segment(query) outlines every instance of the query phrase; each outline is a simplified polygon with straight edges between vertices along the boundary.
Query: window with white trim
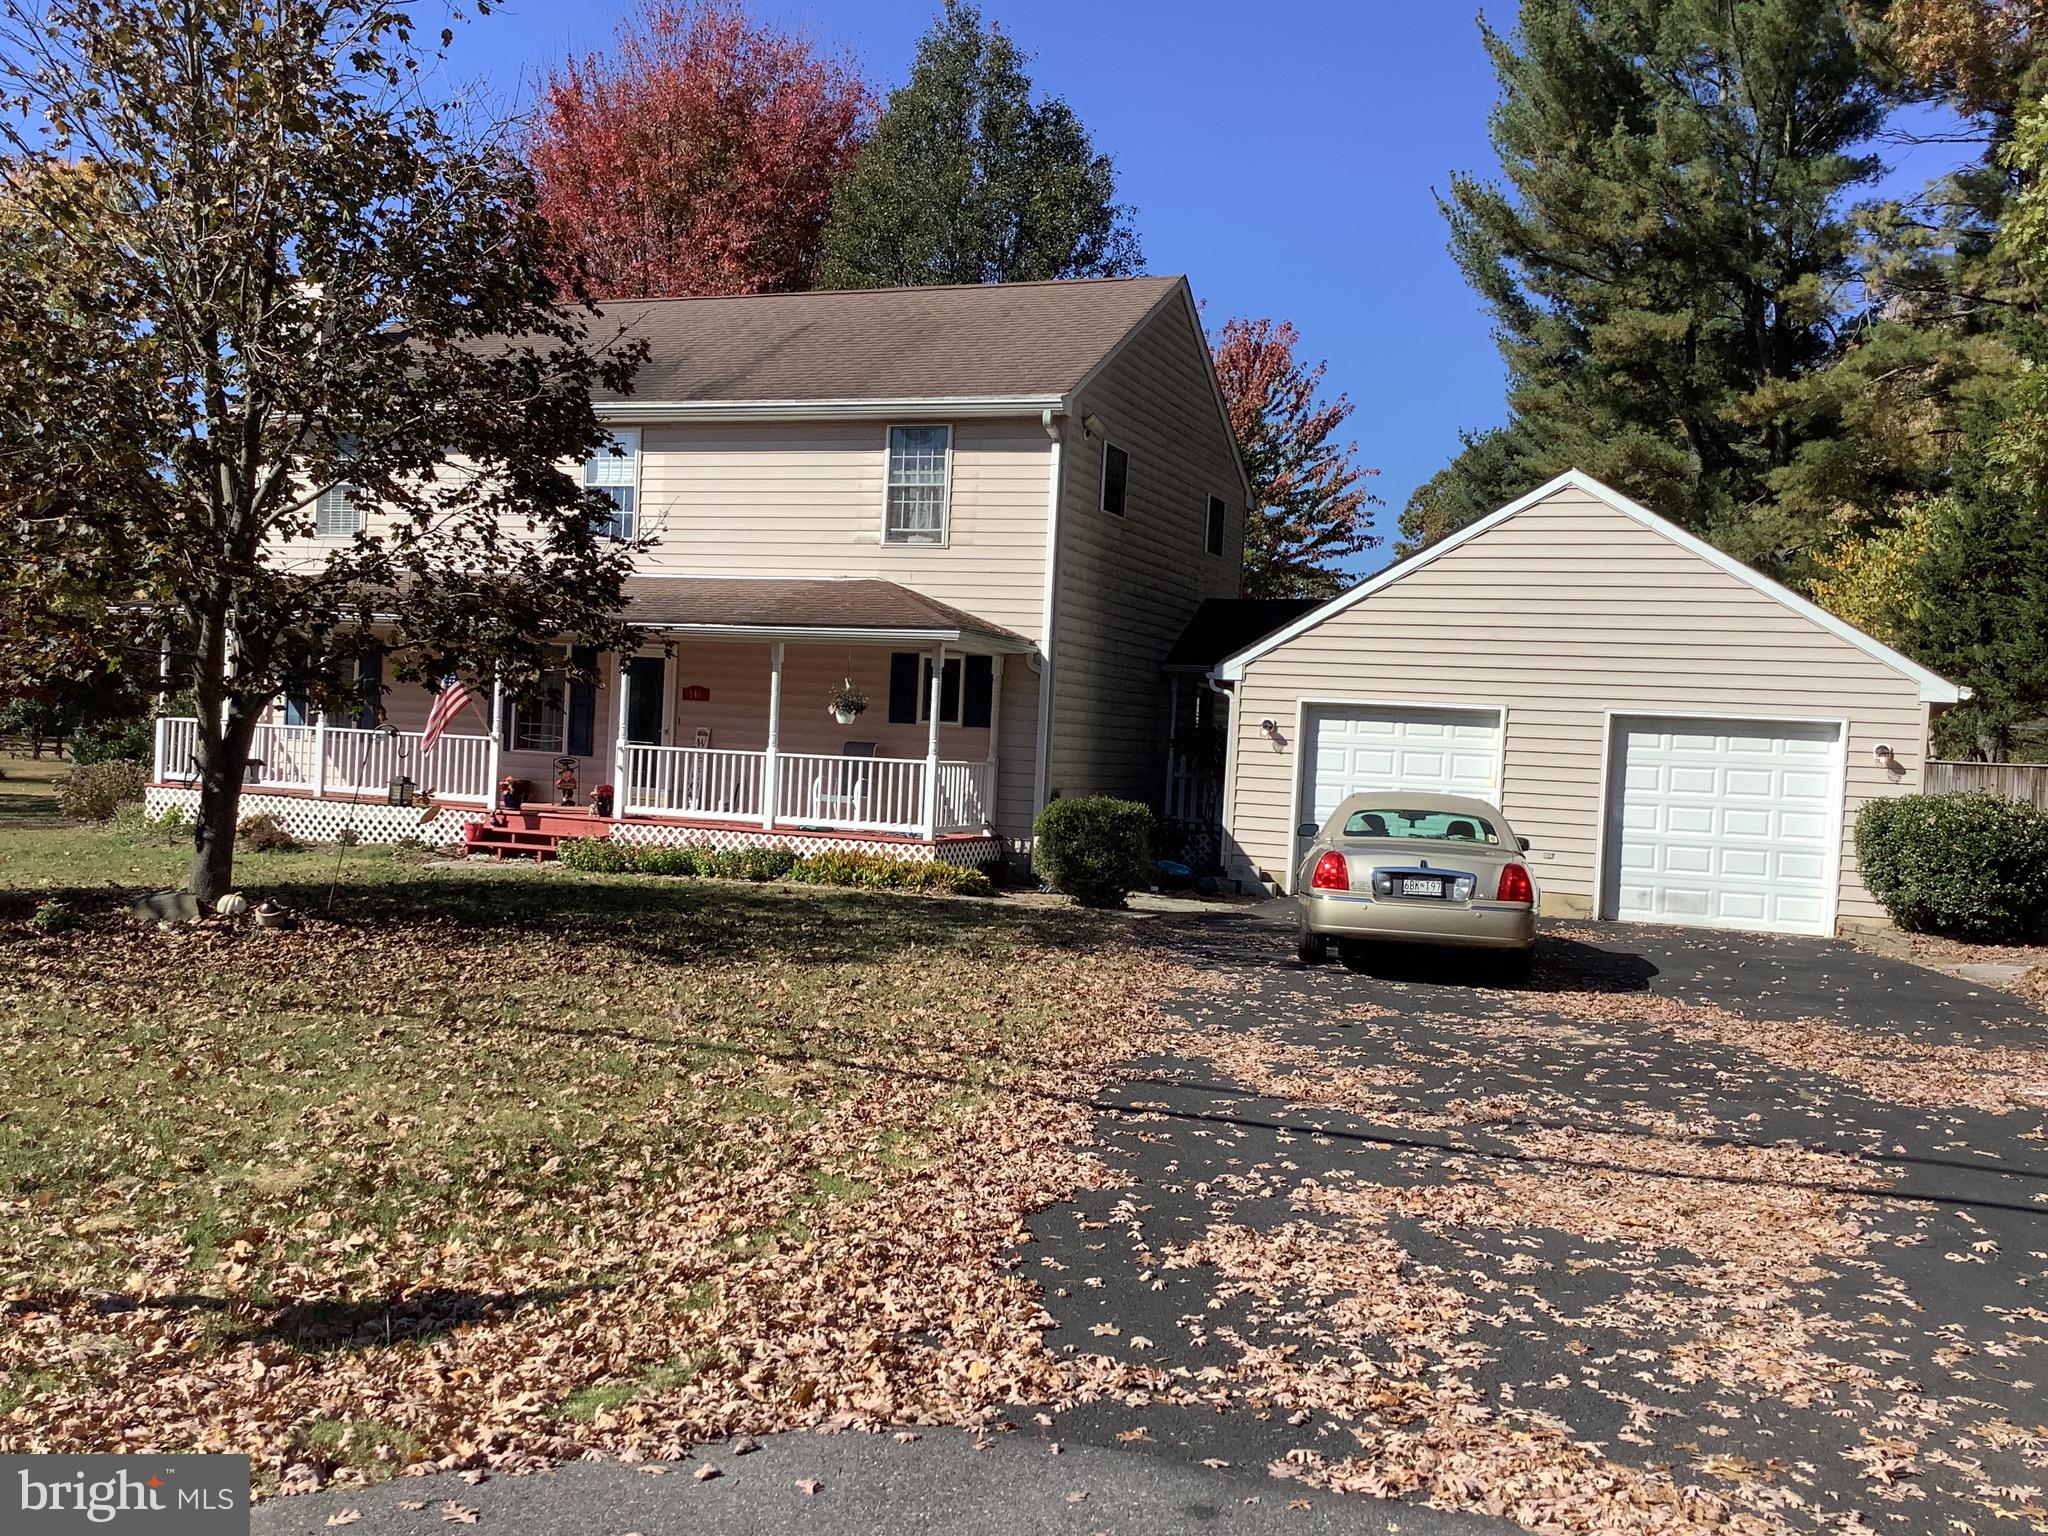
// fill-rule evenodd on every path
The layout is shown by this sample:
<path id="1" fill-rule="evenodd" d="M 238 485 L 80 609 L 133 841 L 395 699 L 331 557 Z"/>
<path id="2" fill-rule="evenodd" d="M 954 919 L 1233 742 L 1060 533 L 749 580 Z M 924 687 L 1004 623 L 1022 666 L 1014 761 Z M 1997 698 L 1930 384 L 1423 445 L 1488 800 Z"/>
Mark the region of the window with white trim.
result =
<path id="1" fill-rule="evenodd" d="M 566 751 L 567 727 L 566 695 L 567 679 L 563 672 L 549 672 L 542 675 L 534 699 L 514 702 L 511 746 L 513 750 L 561 755 Z"/>
<path id="2" fill-rule="evenodd" d="M 613 503 L 614 511 L 598 525 L 602 536 L 628 542 L 637 536 L 637 502 L 640 462 L 640 432 L 636 429 L 615 429 L 611 435 L 615 448 L 602 448 L 584 464 L 583 482 L 586 487 L 600 491 Z"/>
<path id="3" fill-rule="evenodd" d="M 1121 517 L 1126 515 L 1129 471 L 1129 457 L 1125 450 L 1113 444 L 1105 444 L 1104 451 L 1101 508 L 1104 512 Z"/>
<path id="4" fill-rule="evenodd" d="M 314 507 L 316 537 L 334 539 L 351 538 L 363 530 L 365 507 L 356 500 L 352 487 L 338 483 L 322 491 L 316 499 Z"/>
<path id="5" fill-rule="evenodd" d="M 896 425 L 889 428 L 883 542 L 903 544 L 944 544 L 948 536 L 948 476 L 951 426 L 943 424 Z"/>

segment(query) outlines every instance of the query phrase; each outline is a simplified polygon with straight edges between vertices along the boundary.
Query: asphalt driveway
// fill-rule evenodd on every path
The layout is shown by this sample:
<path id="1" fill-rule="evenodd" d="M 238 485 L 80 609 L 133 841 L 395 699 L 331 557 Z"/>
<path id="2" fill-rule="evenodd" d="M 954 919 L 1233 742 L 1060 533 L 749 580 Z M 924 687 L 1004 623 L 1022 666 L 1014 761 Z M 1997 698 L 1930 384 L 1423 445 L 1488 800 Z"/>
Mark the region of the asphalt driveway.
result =
<path id="1" fill-rule="evenodd" d="M 780 1437 L 743 1462 L 708 1447 L 718 1480 L 587 1466 L 467 1488 L 446 1477 L 282 1501 L 256 1511 L 257 1532 L 315 1531 L 349 1508 L 364 1531 L 437 1529 L 447 1496 L 499 1527 L 539 1531 L 1161 1531 L 1206 1528 L 1435 1532 L 1525 1526 L 1566 1531 L 2048 1531 L 2048 1021 L 2007 995 L 1836 943 L 1588 925 L 1549 925 L 1530 986 L 1502 991 L 1432 958 L 1367 974 L 1296 966 L 1284 910 L 1193 922 L 1155 918 L 1159 940 L 1207 974 L 1180 1001 L 1182 1036 L 1102 1095 L 1097 1128 L 1108 1187 L 1039 1213 L 1013 1262 L 1044 1285 L 1050 1344 L 1071 1362 L 1070 1400 L 1022 1407 L 987 1435 Z"/>
<path id="2" fill-rule="evenodd" d="M 1838 943 L 1600 925 L 1548 925 L 1531 986 L 1511 991 L 1468 985 L 1461 965 L 1427 956 L 1365 974 L 1293 964 L 1287 929 L 1270 921 L 1211 926 L 1195 941 L 1229 1001 L 1196 1000 L 1180 1055 L 1148 1064 L 1101 1125 L 1105 1159 L 1129 1181 L 1041 1215 L 1025 1263 L 1044 1280 L 1063 1348 L 1110 1357 L 1123 1374 L 1040 1430 L 1320 1487 L 1406 1496 L 1562 1528 L 1868 1528 L 1919 1532 L 2048 1526 L 2048 1055 L 2048 1022 L 2010 996 Z"/>

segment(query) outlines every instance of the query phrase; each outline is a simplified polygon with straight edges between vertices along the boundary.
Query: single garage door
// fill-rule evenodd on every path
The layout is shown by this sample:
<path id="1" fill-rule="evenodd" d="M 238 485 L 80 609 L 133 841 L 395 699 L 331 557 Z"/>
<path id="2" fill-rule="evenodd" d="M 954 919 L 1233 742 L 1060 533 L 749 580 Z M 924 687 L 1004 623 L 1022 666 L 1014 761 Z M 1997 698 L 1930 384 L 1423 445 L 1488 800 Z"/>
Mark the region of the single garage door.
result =
<path id="1" fill-rule="evenodd" d="M 1498 709 L 1456 709 L 1435 707 L 1325 704 L 1305 708 L 1301 824 L 1320 826 L 1342 800 L 1353 793 L 1397 789 L 1468 795 L 1497 803 L 1502 718 Z M 1296 863 L 1312 839 L 1298 839 Z"/>
<path id="2" fill-rule="evenodd" d="M 1832 724 L 1774 721 L 1715 721 L 1642 718 L 1615 721 L 1602 914 L 1628 920 L 1795 933 L 1825 933 L 1831 920 L 1836 882 L 1836 839 L 1841 816 L 1839 727 Z"/>

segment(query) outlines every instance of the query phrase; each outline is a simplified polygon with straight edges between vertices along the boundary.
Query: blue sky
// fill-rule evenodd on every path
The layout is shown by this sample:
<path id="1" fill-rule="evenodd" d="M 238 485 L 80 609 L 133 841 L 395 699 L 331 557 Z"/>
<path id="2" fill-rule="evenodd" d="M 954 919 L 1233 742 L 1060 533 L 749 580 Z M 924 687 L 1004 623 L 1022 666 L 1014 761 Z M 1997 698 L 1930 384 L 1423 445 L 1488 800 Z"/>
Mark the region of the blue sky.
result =
<path id="1" fill-rule="evenodd" d="M 1409 493 L 1458 451 L 1458 432 L 1504 420 L 1502 373 L 1485 318 L 1451 262 L 1434 197 L 1455 170 L 1492 170 L 1484 123 L 1496 92 L 1470 2 L 1262 0 L 1255 8 L 1217 0 L 1092 0 L 1084 6 L 984 0 L 983 9 L 1033 53 L 1032 75 L 1042 90 L 1064 96 L 1118 168 L 1121 198 L 1133 206 L 1149 270 L 1187 273 L 1212 325 L 1235 313 L 1294 320 L 1307 357 L 1329 360 L 1328 386 L 1352 398 L 1360 463 L 1376 467 L 1382 529 L 1390 529 Z M 511 96 L 566 52 L 602 49 L 630 0 L 513 0 L 461 32 L 451 70 Z M 755 0 L 756 11 L 854 54 L 868 78 L 884 90 L 901 81 L 939 0 Z M 1903 187 L 1940 168 L 1924 149 L 1895 178 Z M 1512 25 L 1514 5 L 1486 6 L 1497 25 Z M 1359 562 L 1367 570 L 1385 562 L 1385 547 Z"/>

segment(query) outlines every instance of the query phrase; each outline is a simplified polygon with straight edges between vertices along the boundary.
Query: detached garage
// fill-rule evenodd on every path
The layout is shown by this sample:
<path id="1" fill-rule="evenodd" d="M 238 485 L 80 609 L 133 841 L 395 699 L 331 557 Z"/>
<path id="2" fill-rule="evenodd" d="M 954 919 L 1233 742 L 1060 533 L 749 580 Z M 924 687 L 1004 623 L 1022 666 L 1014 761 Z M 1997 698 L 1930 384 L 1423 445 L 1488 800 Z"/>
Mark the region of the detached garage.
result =
<path id="1" fill-rule="evenodd" d="M 1225 853 L 1235 875 L 1288 890 L 1310 827 L 1350 793 L 1383 789 L 1431 790 L 1493 799 L 1528 840 L 1544 913 L 1796 933 L 1833 933 L 1840 923 L 1885 921 L 1856 874 L 1852 823 L 1862 802 L 1919 789 L 1930 710 L 1961 699 L 1962 690 L 1589 477 L 1573 471 L 1225 659 L 1211 677 L 1234 695 L 1223 807 Z"/>

